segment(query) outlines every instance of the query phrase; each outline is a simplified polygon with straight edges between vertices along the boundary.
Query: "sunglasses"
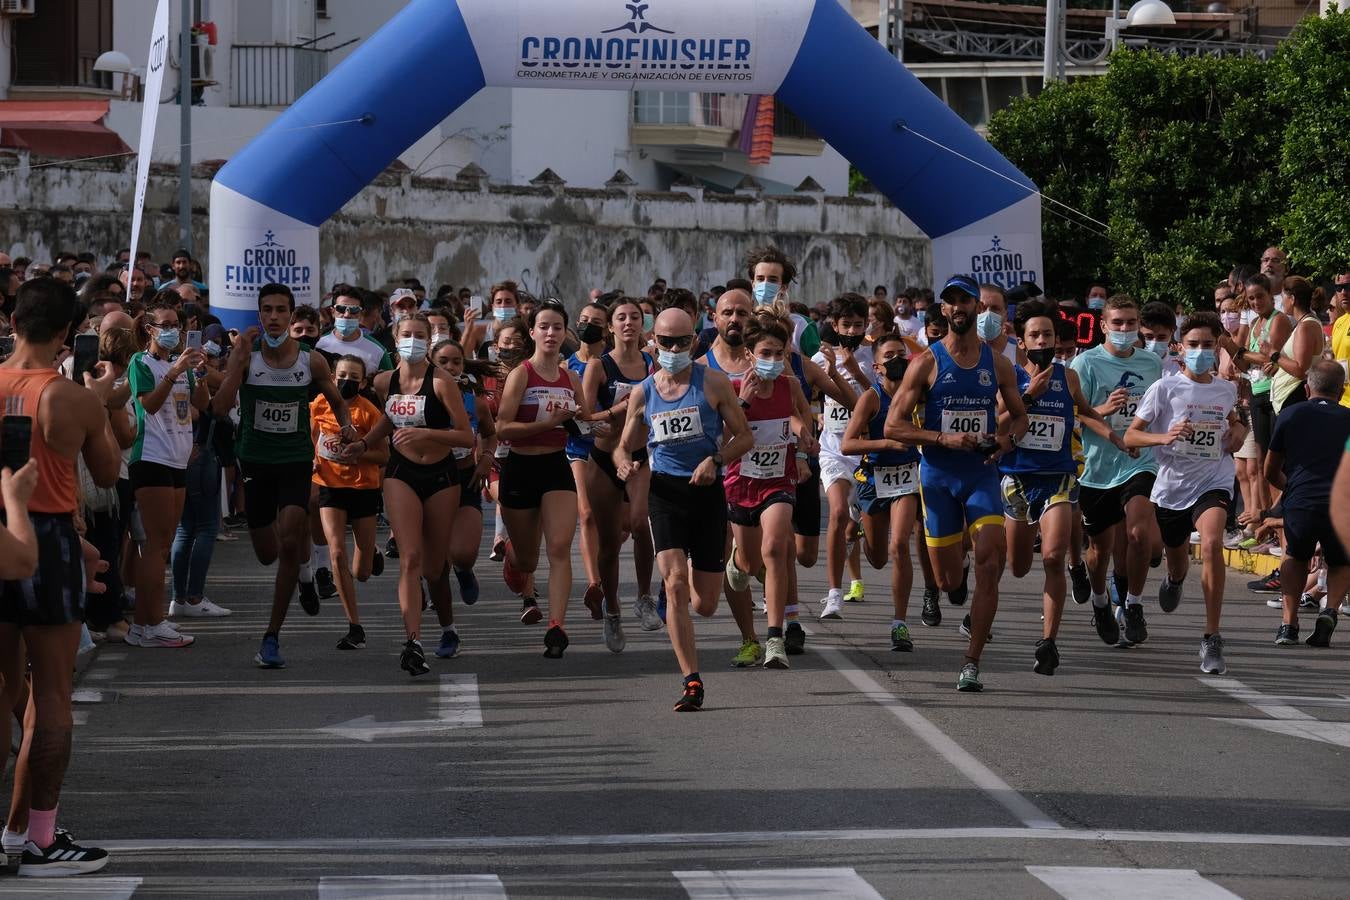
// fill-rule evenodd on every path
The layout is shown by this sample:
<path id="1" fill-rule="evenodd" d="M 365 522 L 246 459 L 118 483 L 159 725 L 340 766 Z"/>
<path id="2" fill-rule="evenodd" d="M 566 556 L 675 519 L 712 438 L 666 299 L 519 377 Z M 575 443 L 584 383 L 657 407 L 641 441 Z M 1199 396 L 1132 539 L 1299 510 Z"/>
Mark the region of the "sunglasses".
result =
<path id="1" fill-rule="evenodd" d="M 656 343 L 663 349 L 674 350 L 690 347 L 693 342 L 693 334 L 674 336 L 666 335 L 659 335 L 655 336 Z"/>
<path id="2" fill-rule="evenodd" d="M 1350 291 L 1350 283 L 1335 283 L 1333 286 L 1333 292 L 1338 293 L 1346 291 Z"/>
<path id="3" fill-rule="evenodd" d="M 340 315 L 360 315 L 362 310 L 361 306 L 355 306 L 335 305 L 333 308 L 335 314 Z"/>

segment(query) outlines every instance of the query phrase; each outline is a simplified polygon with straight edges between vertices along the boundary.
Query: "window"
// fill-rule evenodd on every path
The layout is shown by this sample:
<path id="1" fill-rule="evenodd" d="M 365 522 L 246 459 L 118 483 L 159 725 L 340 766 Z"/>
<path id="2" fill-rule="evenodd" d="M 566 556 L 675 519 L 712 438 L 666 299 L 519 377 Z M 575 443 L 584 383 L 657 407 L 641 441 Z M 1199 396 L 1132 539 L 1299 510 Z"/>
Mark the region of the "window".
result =
<path id="1" fill-rule="evenodd" d="M 634 91 L 634 125 L 687 125 L 691 124 L 690 109 L 690 94 L 647 91 Z"/>
<path id="2" fill-rule="evenodd" d="M 112 48 L 112 28 L 113 0 L 46 0 L 37 4 L 35 16 L 15 20 L 13 30 L 15 57 L 14 82 L 16 86 L 50 85 L 112 89 L 111 73 L 94 73 L 93 64 L 101 53 Z"/>

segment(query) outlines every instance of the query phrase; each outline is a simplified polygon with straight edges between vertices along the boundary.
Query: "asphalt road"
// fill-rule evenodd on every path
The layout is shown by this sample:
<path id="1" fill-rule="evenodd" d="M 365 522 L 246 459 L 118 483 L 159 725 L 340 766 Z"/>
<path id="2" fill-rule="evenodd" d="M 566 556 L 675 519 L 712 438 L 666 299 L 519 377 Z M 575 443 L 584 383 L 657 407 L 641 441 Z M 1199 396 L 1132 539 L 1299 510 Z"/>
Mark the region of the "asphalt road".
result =
<path id="1" fill-rule="evenodd" d="M 235 616 L 184 625 L 199 641 L 186 651 L 103 646 L 81 680 L 74 754 L 62 802 L 62 825 L 115 855 L 100 876 L 56 882 L 12 878 L 0 883 L 0 896 L 599 897 L 1337 897 L 1350 893 L 1350 689 L 1346 687 L 1347 634 L 1324 651 L 1273 646 L 1276 612 L 1228 578 L 1228 675 L 1205 681 L 1197 666 L 1201 611 L 1196 569 L 1181 609 L 1167 617 L 1149 603 L 1150 641 L 1130 650 L 1107 648 L 1095 637 L 1087 608 L 1070 605 L 1060 643 L 1064 663 L 1052 679 L 1031 673 L 1031 648 L 1039 634 L 1039 578 L 1004 579 L 994 639 L 983 661 L 984 694 L 958 694 L 954 687 L 964 645 L 954 607 L 936 630 L 914 623 L 915 653 L 889 652 L 887 575 L 869 572 L 867 600 L 846 606 L 844 622 L 808 623 L 808 651 L 786 671 L 729 669 L 738 637 L 727 612 L 697 623 L 709 700 L 702 714 L 675 715 L 679 676 L 664 632 L 643 633 L 630 620 L 627 651 L 611 655 L 579 602 L 564 660 L 542 658 L 542 626 L 522 626 L 494 563 L 480 561 L 483 600 L 458 612 L 464 652 L 416 681 L 401 673 L 394 566 L 365 587 L 366 650 L 333 649 L 346 627 L 336 598 L 312 619 L 295 607 L 281 640 L 289 668 L 264 672 L 252 664 L 269 603 L 270 578 L 241 542 L 219 544 L 208 593 Z M 811 602 L 823 592 L 821 568 L 801 572 L 802 596 Z"/>

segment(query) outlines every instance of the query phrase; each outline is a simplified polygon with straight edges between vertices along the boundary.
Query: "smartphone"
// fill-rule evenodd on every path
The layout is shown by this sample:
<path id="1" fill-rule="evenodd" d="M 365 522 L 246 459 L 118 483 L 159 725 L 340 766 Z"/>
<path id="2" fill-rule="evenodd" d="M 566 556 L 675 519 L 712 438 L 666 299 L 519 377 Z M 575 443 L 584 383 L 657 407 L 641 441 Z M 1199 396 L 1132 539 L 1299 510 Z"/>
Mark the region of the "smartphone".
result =
<path id="1" fill-rule="evenodd" d="M 25 465 L 30 455 L 31 445 L 32 419 L 28 416 L 6 415 L 0 421 L 0 466 L 9 468 L 13 471 L 17 471 Z"/>
<path id="2" fill-rule="evenodd" d="M 98 361 L 99 347 L 99 335 L 80 334 L 74 338 L 73 353 L 72 378 L 77 384 L 84 385 L 83 376 L 85 372 L 93 374 Z"/>
<path id="3" fill-rule="evenodd" d="M 484 306 L 484 298 L 480 295 L 472 295 L 469 299 L 468 306 L 476 311 L 477 314 L 481 317 Z"/>
<path id="4" fill-rule="evenodd" d="M 15 340 L 13 336 L 0 336 L 0 358 L 7 358 L 13 354 L 15 346 Z"/>
<path id="5" fill-rule="evenodd" d="M 202 346 L 202 331 L 191 330 L 187 332 L 186 341 L 186 348 L 190 350 L 201 350 Z"/>

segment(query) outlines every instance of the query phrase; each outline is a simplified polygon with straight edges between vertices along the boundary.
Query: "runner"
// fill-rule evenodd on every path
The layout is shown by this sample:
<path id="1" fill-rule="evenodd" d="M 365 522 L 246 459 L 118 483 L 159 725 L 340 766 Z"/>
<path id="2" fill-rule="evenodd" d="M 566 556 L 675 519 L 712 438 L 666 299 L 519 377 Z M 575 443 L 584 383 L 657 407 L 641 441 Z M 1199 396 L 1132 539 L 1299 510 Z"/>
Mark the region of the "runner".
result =
<path id="1" fill-rule="evenodd" d="M 485 378 L 485 402 L 495 422 L 500 421 L 500 399 L 506 376 L 524 361 L 528 329 L 523 321 L 513 318 L 495 329 L 493 343 L 487 348 L 487 359 L 498 367 L 499 374 Z M 489 479 L 489 495 L 494 505 L 495 526 L 493 543 L 489 558 L 494 561 L 503 561 L 505 555 L 506 533 L 499 500 L 499 480 L 501 463 L 509 453 L 509 447 L 499 436 Z M 528 624 L 538 621 L 540 616 L 536 614 L 527 620 L 532 608 L 527 604 L 522 616 L 522 622 Z M 529 597 L 533 598 L 533 585 L 529 584 Z M 537 603 L 533 611 L 537 614 Z"/>
<path id="2" fill-rule="evenodd" d="M 651 486 L 649 503 L 654 546 L 668 601 L 667 626 L 683 679 L 682 693 L 674 708 L 678 712 L 698 711 L 704 703 L 705 691 L 699 668 L 690 607 L 706 618 L 716 613 L 724 574 L 727 508 L 721 469 L 728 461 L 738 459 L 752 448 L 754 440 L 738 399 L 725 376 L 704 366 L 693 366 L 690 355 L 694 340 L 693 320 L 681 310 L 669 309 L 659 315 L 655 330 L 660 370 L 633 389 L 623 435 L 615 453 L 616 471 L 625 482 L 639 466 L 631 455 L 650 443 Z"/>
<path id="3" fill-rule="evenodd" d="M 312 482 L 319 487 L 319 516 L 330 555 L 337 591 L 349 624 L 347 634 L 337 643 L 337 650 L 351 650 L 365 647 L 365 633 L 359 619 L 355 581 L 364 582 L 383 565 L 376 547 L 376 516 L 380 507 L 381 468 L 389 458 L 388 442 L 368 443 L 362 453 L 350 463 L 342 449 L 341 429 L 327 398 L 321 395 L 310 403 L 310 427 L 316 453 Z M 380 419 L 380 410 L 361 392 L 366 382 L 367 370 L 363 357 L 353 354 L 339 357 L 334 368 L 335 381 L 348 409 L 353 427 L 361 439 L 366 439 Z M 345 537 L 350 524 L 355 552 L 348 563 Z"/>
<path id="4" fill-rule="evenodd" d="M 1167 572 L 1159 593 L 1159 605 L 1166 613 L 1175 610 L 1182 598 L 1182 588 L 1190 563 L 1190 537 L 1193 529 L 1199 531 L 1203 566 L 1202 581 L 1205 600 L 1205 628 L 1200 647 L 1201 671 L 1212 675 L 1226 672 L 1220 626 L 1226 572 L 1222 543 L 1236 473 L 1232 455 L 1244 441 L 1246 432 L 1236 413 L 1236 386 L 1215 376 L 1217 343 L 1224 332 L 1217 314 L 1197 311 L 1188 318 L 1183 337 L 1182 369 L 1179 376 L 1160 380 L 1147 390 L 1123 439 L 1129 448 L 1154 447 L 1159 467 L 1151 494 L 1166 551 Z"/>
<path id="5" fill-rule="evenodd" d="M 998 584 L 1007 558 L 1000 485 L 994 462 L 1027 431 L 1027 416 L 1018 392 L 1012 364 L 981 342 L 974 330 L 981 289 L 969 276 L 955 276 L 947 281 L 941 296 L 951 332 L 910 365 L 901 388 L 890 406 L 884 436 L 910 446 L 922 446 L 920 474 L 928 546 L 939 585 L 948 592 L 961 582 L 963 541 L 968 534 L 974 547 L 976 583 L 971 610 L 962 629 L 970 639 L 956 689 L 965 692 L 982 691 L 978 665 L 998 605 Z M 1000 395 L 1010 417 L 1002 424 L 995 419 Z M 918 427 L 912 419 L 922 400 L 925 428 Z"/>
<path id="6" fill-rule="evenodd" d="M 580 533 L 580 553 L 587 580 L 583 602 L 595 620 L 603 619 L 602 604 L 606 600 L 599 560 L 600 551 L 597 518 L 588 490 L 589 461 L 594 444 L 590 423 L 584 419 L 575 422 L 577 433 L 569 435 L 565 450 L 577 492 L 578 525 Z M 580 345 L 576 352 L 567 357 L 566 366 L 580 381 L 590 363 L 606 353 L 610 314 L 609 308 L 591 302 L 582 308 L 577 317 L 576 332 Z M 607 643 L 610 636 L 610 621 L 605 620 Z"/>
<path id="7" fill-rule="evenodd" d="M 1091 583 L 1083 556 L 1084 540 L 1083 521 L 1080 504 L 1075 499 L 1071 521 L 1071 532 L 1066 555 L 1068 572 L 1074 602 L 1080 605 L 1088 603 L 1091 596 Z M 1056 329 L 1056 361 L 1068 368 L 1078 353 L 1076 323 L 1057 314 Z M 1071 434 L 1072 453 L 1075 463 L 1075 477 L 1081 481 L 1085 464 L 1085 454 L 1080 423 L 1076 422 Z M 1076 408 L 1076 412 L 1083 413 L 1090 405 Z"/>
<path id="8" fill-rule="evenodd" d="M 223 416 L 239 401 L 240 423 L 236 455 L 244 480 L 246 513 L 254 554 L 263 567 L 277 563 L 271 615 L 254 662 L 272 670 L 286 667 L 279 648 L 279 634 L 298 583 L 301 606 L 309 616 L 319 613 L 319 600 L 307 559 L 309 548 L 308 512 L 314 456 L 308 420 L 311 383 L 328 399 L 344 439 L 355 440 L 357 435 L 327 361 L 319 351 L 307 351 L 287 332 L 295 304 L 293 292 L 283 284 L 268 284 L 259 289 L 258 305 L 261 328 L 252 325 L 233 344 L 225 377 L 212 402 L 213 413 Z"/>

